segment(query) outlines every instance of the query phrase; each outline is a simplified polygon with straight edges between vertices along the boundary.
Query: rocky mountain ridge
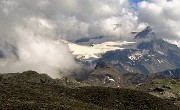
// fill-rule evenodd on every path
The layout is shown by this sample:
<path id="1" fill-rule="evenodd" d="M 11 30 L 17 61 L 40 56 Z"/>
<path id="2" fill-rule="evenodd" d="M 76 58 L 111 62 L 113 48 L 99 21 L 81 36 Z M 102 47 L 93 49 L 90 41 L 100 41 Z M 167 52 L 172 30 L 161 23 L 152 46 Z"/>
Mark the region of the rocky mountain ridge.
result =
<path id="1" fill-rule="evenodd" d="M 110 51 L 103 54 L 101 58 L 95 61 L 96 62 L 105 62 L 109 64 L 111 64 L 118 70 L 124 73 L 132 72 L 135 73 L 141 73 L 146 74 L 155 73 L 169 69 L 175 69 L 180 67 L 180 49 L 175 45 L 167 42 L 162 39 L 158 38 L 156 34 L 149 28 L 151 27 L 147 27 L 146 29 L 136 35 L 134 41 L 139 42 L 136 46 L 136 48 L 131 49 L 129 48 L 120 50 Z"/>

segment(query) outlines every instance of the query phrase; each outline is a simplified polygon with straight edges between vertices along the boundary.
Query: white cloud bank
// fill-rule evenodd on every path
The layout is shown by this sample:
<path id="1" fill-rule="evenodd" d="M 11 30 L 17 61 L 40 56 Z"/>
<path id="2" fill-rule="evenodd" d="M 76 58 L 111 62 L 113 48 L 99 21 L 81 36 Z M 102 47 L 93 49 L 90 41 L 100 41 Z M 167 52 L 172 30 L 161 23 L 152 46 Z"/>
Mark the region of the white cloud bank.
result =
<path id="1" fill-rule="evenodd" d="M 59 77 L 59 71 L 66 70 L 73 68 L 77 66 L 70 52 L 68 47 L 63 43 L 57 44 L 53 41 L 61 38 L 73 41 L 83 37 L 87 37 L 102 36 L 102 35 L 114 37 L 126 37 L 130 36 L 131 31 L 140 30 L 145 27 L 145 23 L 146 24 L 152 25 L 157 32 L 163 37 L 170 40 L 176 40 L 176 44 L 179 40 L 180 34 L 180 13 L 180 0 L 149 0 L 149 2 L 145 1 L 138 3 L 137 8 L 132 8 L 128 0 L 0 0 L 0 49 L 3 51 L 5 58 L 1 59 L 0 72 L 13 72 L 27 70 L 31 69 L 40 72 L 44 72 L 49 73 L 53 77 Z"/>
<path id="2" fill-rule="evenodd" d="M 35 70 L 42 73 L 48 73 L 53 77 L 59 77 L 59 71 L 71 69 L 77 66 L 70 52 L 68 47 L 63 43 L 57 44 L 53 41 L 58 39 L 63 38 L 67 40 L 76 40 L 83 37 L 92 37 L 102 35 L 110 36 L 114 37 L 125 36 L 129 36 L 131 31 L 138 28 L 139 24 L 137 16 L 135 11 L 131 10 L 129 4 L 127 0 L 0 0 L 0 49 L 3 51 L 5 58 L 1 59 L 0 68 L 0 72 L 17 72 L 27 70 Z"/>
<path id="3" fill-rule="evenodd" d="M 160 37 L 170 40 L 175 43 L 179 45 L 180 41 L 180 5 L 180 0 L 151 0 L 147 1 L 143 1 L 138 4 L 139 18 L 139 19 L 141 22 L 145 22 L 152 26 L 153 26 L 154 30 L 158 33 Z"/>

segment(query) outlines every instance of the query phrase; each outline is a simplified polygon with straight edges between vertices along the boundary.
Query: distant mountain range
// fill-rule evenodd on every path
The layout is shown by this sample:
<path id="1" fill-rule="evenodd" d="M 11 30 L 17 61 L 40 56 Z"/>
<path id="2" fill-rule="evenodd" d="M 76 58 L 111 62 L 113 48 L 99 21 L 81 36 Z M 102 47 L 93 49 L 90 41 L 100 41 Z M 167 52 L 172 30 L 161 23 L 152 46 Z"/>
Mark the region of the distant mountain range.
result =
<path id="1" fill-rule="evenodd" d="M 151 27 L 147 26 L 145 29 L 140 32 L 135 33 L 134 38 L 133 38 L 127 41 L 116 40 L 116 41 L 112 40 L 110 41 L 109 37 L 102 36 L 93 38 L 85 38 L 77 40 L 75 43 L 70 42 L 66 42 L 69 46 L 72 53 L 77 60 L 78 61 L 82 63 L 91 64 L 95 64 L 99 62 L 104 62 L 108 64 L 110 64 L 119 71 L 123 73 L 141 73 L 146 74 L 155 73 L 163 71 L 170 69 L 173 69 L 180 68 L 180 50 L 177 46 L 166 41 L 158 37 Z"/>
<path id="2" fill-rule="evenodd" d="M 115 68 L 122 72 L 126 73 L 130 72 L 137 73 L 149 74 L 150 73 L 155 73 L 169 69 L 175 69 L 180 67 L 180 49 L 175 45 L 167 42 L 162 39 L 158 38 L 155 33 L 154 33 L 150 27 L 147 27 L 146 29 L 141 32 L 137 33 L 137 34 L 134 39 L 135 42 L 137 42 L 136 47 L 137 48 L 125 48 L 121 50 L 109 51 L 104 54 L 103 54 L 101 58 L 95 61 L 96 62 L 102 62 L 102 61 L 113 65 Z"/>

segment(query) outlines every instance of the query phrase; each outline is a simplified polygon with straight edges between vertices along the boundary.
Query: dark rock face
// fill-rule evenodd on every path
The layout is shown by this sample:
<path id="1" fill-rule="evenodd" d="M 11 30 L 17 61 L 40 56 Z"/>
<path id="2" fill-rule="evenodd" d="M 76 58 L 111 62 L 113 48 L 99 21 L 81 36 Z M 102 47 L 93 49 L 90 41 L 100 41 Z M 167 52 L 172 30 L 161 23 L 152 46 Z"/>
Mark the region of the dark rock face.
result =
<path id="1" fill-rule="evenodd" d="M 136 35 L 135 38 L 138 38 L 138 41 L 136 42 L 141 41 L 138 44 L 136 49 L 128 49 L 111 51 L 106 53 L 101 56 L 103 57 L 94 62 L 105 62 L 112 65 L 118 70 L 125 73 L 130 73 L 128 72 L 135 73 L 142 73 L 144 74 L 155 73 L 169 69 L 173 69 L 178 68 L 180 67 L 180 49 L 175 45 L 167 42 L 162 39 L 158 39 L 155 34 L 154 35 L 150 27 L 147 27 L 146 29 Z"/>
<path id="2" fill-rule="evenodd" d="M 176 68 L 178 69 L 168 70 L 154 74 L 154 77 L 157 78 L 170 79 L 180 79 L 180 68 Z"/>
<path id="3" fill-rule="evenodd" d="M 95 65 L 95 69 L 103 69 L 110 68 L 110 66 L 104 62 L 98 62 L 96 66 Z"/>
<path id="4" fill-rule="evenodd" d="M 97 36 L 99 37 L 89 38 L 82 38 L 75 41 L 75 43 L 88 42 L 92 39 L 101 39 L 105 37 L 106 36 Z"/>
<path id="5" fill-rule="evenodd" d="M 144 74 L 134 73 L 127 73 L 123 75 L 123 79 L 125 84 L 128 85 L 132 85 L 130 84 L 136 85 L 144 83 L 150 80 L 151 78 L 152 80 L 152 77 L 148 75 Z"/>
<path id="6" fill-rule="evenodd" d="M 5 57 L 4 56 L 4 55 L 2 51 L 0 49 L 0 59 Z"/>
<path id="7" fill-rule="evenodd" d="M 155 33 L 151 31 L 154 30 L 149 26 L 147 26 L 144 30 L 138 33 L 135 37 L 135 39 L 149 38 L 155 38 Z"/>
<path id="8" fill-rule="evenodd" d="M 105 40 L 103 39 L 108 39 L 104 36 L 96 36 L 98 37 L 88 38 L 82 38 L 75 41 L 75 43 L 85 45 L 83 44 L 88 45 L 89 45 L 93 46 L 94 42 L 95 44 L 100 43 L 101 43 Z"/>

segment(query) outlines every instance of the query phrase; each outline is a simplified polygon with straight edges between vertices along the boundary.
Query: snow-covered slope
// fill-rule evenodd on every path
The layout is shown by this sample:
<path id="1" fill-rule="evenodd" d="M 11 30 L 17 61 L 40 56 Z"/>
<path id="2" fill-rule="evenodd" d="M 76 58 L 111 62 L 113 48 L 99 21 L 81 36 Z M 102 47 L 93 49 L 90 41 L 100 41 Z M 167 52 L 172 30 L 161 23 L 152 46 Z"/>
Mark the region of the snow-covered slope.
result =
<path id="1" fill-rule="evenodd" d="M 80 45 L 70 42 L 64 40 L 60 40 L 65 43 L 66 43 L 69 47 L 72 53 L 75 57 L 76 58 L 80 60 L 86 61 L 91 60 L 95 60 L 101 58 L 101 55 L 109 51 L 120 50 L 125 49 L 121 47 L 123 47 L 132 45 L 136 42 L 119 41 L 110 41 L 98 44 L 86 45 Z"/>

